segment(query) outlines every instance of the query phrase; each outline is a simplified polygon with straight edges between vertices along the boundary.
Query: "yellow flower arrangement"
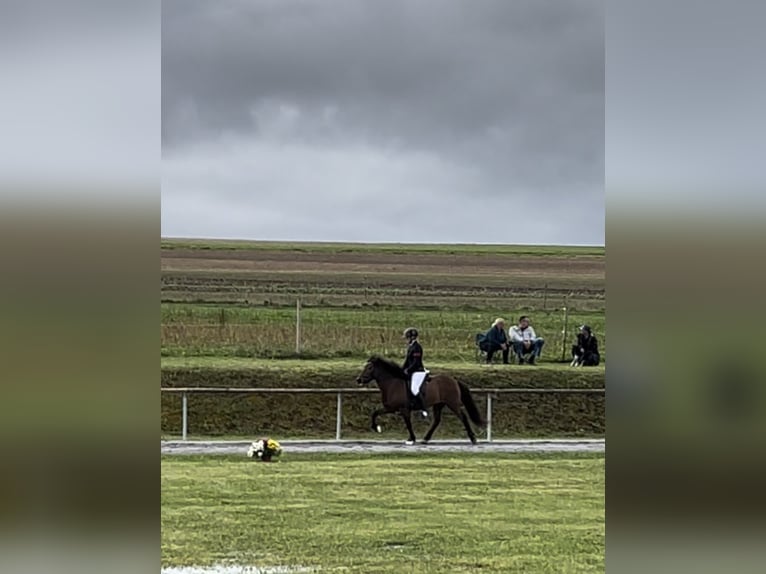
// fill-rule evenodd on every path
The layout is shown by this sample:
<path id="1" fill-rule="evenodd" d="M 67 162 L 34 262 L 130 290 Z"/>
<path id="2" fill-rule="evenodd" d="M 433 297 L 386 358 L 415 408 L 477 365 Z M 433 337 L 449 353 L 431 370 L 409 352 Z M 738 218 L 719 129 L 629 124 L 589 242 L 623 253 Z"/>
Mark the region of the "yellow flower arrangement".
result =
<path id="1" fill-rule="evenodd" d="M 282 453 L 281 452 L 281 446 L 277 441 L 272 439 L 268 439 L 267 444 L 267 449 L 271 451 L 273 455 L 277 456 Z"/>

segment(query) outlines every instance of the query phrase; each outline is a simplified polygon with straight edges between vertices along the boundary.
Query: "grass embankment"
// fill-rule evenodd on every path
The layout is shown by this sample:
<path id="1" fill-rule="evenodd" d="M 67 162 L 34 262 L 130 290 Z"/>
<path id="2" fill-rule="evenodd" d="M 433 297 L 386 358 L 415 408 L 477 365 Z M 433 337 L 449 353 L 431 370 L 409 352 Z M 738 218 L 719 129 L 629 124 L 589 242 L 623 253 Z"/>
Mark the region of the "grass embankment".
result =
<path id="1" fill-rule="evenodd" d="M 273 395 L 195 394 L 188 397 L 189 433 L 199 436 L 257 436 L 270 433 L 279 437 L 330 438 L 335 435 L 336 395 Z M 163 358 L 161 380 L 163 387 L 274 387 L 355 388 L 354 381 L 361 371 L 364 361 L 351 360 L 318 361 L 193 358 Z M 493 402 L 493 437 L 500 438 L 567 436 L 576 437 L 603 436 L 605 429 L 605 396 L 598 394 L 557 395 L 525 395 L 499 395 Z M 518 388 L 603 388 L 605 384 L 604 368 L 572 369 L 560 364 L 536 367 L 495 365 L 488 367 L 476 364 L 434 362 L 430 367 L 433 373 L 446 372 L 467 383 L 472 389 L 513 387 Z M 392 414 L 380 421 L 387 432 L 381 437 L 369 434 L 369 417 L 372 410 L 381 407 L 379 393 L 365 395 L 348 395 L 343 398 L 342 435 L 346 437 L 403 438 L 404 424 Z M 181 427 L 181 397 L 176 394 L 163 393 L 161 401 L 161 431 L 166 437 L 179 435 Z M 465 438 L 463 427 L 452 414 L 446 412 L 434 438 Z M 430 422 L 415 420 L 416 435 L 422 438 Z M 485 413 L 485 395 L 477 393 L 475 398 L 481 412 Z"/>
<path id="2" fill-rule="evenodd" d="M 162 566 L 232 564 L 262 567 L 305 566 L 325 569 L 344 568 L 354 573 L 497 572 L 604 572 L 604 455 L 498 455 L 369 457 L 284 454 L 284 460 L 276 464 L 257 463 L 245 458 L 168 457 L 162 459 L 161 522 Z"/>

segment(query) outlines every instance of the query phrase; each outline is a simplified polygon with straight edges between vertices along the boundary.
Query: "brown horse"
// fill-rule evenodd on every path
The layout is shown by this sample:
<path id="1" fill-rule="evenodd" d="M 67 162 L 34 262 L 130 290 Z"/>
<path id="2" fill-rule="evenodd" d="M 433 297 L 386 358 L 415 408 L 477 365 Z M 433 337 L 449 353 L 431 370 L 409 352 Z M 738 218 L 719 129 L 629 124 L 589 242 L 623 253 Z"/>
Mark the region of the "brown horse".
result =
<path id="1" fill-rule="evenodd" d="M 368 360 L 362 372 L 356 380 L 358 385 L 366 385 L 375 380 L 380 388 L 383 407 L 372 412 L 371 419 L 371 430 L 381 432 L 376 418 L 382 414 L 399 413 L 405 422 L 409 435 L 408 445 L 416 441 L 411 421 L 410 393 L 407 388 L 408 377 L 398 365 L 386 359 L 374 356 Z M 477 425 L 483 427 L 485 423 L 480 414 L 467 385 L 448 375 L 439 374 L 428 379 L 423 384 L 421 393 L 426 407 L 433 407 L 433 422 L 423 439 L 424 443 L 428 443 L 441 420 L 442 409 L 446 406 L 462 421 L 470 441 L 475 444 L 477 439 L 468 420 L 468 416 Z"/>

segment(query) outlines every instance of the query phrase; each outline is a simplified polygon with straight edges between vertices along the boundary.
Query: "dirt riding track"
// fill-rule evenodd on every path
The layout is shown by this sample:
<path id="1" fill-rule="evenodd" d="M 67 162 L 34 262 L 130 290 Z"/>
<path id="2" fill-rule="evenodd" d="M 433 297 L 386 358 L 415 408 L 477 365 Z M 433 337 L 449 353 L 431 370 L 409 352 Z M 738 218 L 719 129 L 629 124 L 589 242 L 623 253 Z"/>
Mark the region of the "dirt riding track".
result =
<path id="1" fill-rule="evenodd" d="M 536 440 L 510 440 L 487 442 L 482 440 L 475 446 L 466 441 L 443 441 L 435 440 L 428 444 L 407 445 L 400 441 L 360 441 L 356 440 L 340 441 L 281 441 L 284 453 L 355 453 L 377 454 L 442 453 L 509 453 L 532 452 L 546 453 L 555 452 L 605 452 L 605 443 L 603 439 L 540 439 Z M 245 455 L 250 443 L 246 441 L 161 441 L 161 455 Z"/>

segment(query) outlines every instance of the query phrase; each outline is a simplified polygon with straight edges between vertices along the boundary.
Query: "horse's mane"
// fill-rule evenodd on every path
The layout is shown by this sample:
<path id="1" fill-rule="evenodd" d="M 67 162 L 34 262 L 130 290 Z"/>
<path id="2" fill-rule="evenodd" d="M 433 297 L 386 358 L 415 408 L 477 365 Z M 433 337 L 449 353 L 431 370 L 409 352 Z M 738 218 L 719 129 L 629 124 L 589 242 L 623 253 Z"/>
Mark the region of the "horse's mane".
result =
<path id="1" fill-rule="evenodd" d="M 392 376 L 406 381 L 408 377 L 400 366 L 396 363 L 390 360 L 380 356 L 373 356 L 367 361 L 381 368 Z"/>

